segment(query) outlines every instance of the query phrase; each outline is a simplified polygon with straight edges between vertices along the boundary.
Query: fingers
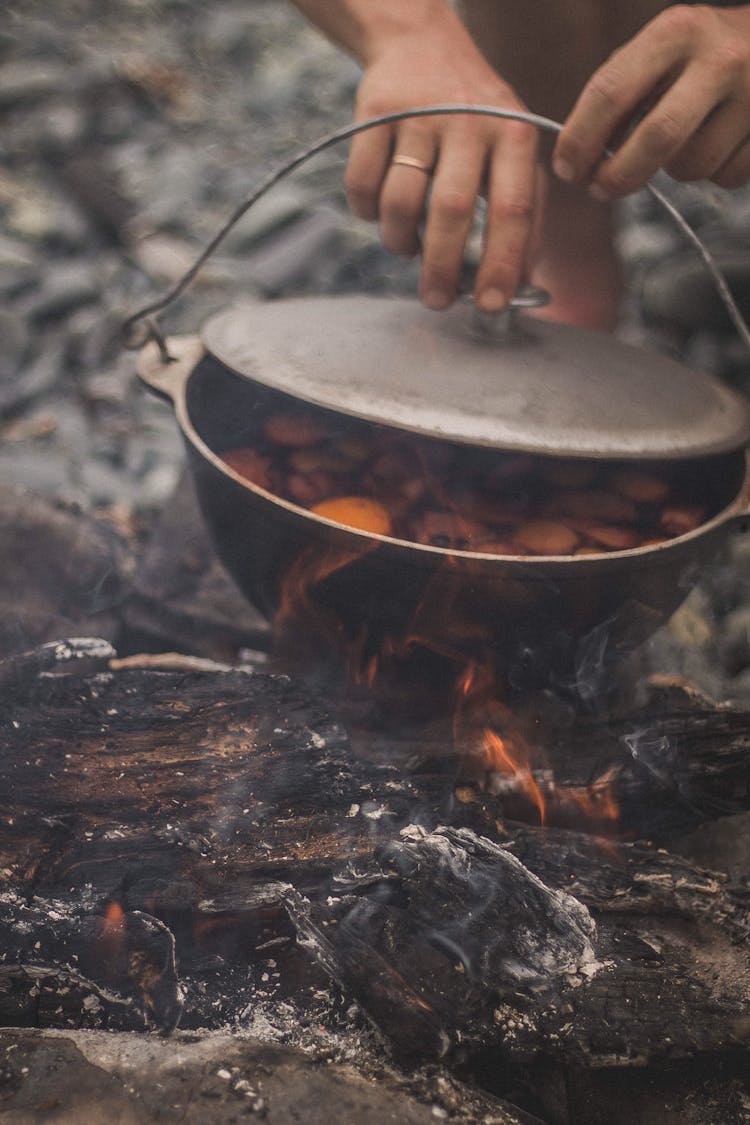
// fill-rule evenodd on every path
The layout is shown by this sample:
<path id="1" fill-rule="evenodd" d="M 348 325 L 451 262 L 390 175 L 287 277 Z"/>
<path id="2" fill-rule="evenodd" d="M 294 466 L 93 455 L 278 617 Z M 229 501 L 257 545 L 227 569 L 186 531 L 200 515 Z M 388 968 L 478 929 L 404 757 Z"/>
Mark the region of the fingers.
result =
<path id="1" fill-rule="evenodd" d="M 345 179 L 345 185 L 348 204 L 353 214 L 365 220 L 372 221 L 378 219 L 381 186 L 390 162 L 394 130 L 389 126 L 380 126 L 356 135 L 352 141 Z"/>
<path id="2" fill-rule="evenodd" d="M 486 230 L 484 250 L 476 281 L 475 294 L 478 305 L 488 312 L 500 311 L 516 293 L 529 249 L 536 210 L 535 201 L 539 188 L 537 181 L 537 133 L 527 126 L 510 123 L 504 131 L 503 144 L 493 151 L 489 171 Z"/>
<path id="3" fill-rule="evenodd" d="M 437 160 L 437 140 L 424 129 L 402 128 L 398 133 L 382 185 L 379 203 L 379 217 L 382 242 L 391 252 L 405 256 L 414 256 L 420 249 L 419 228 L 422 220 L 433 171 Z M 403 158 L 406 163 L 393 163 Z"/>
<path id="4" fill-rule="evenodd" d="M 712 113 L 685 145 L 665 165 L 666 170 L 676 179 L 684 181 L 711 179 L 718 183 L 723 182 L 718 179 L 750 138 L 750 113 L 737 103 L 729 102 Z M 736 186 L 745 181 L 740 179 L 739 183 L 727 184 L 722 186 Z M 741 166 L 741 160 L 736 166 L 737 171 Z"/>
<path id="5" fill-rule="evenodd" d="M 673 161 L 678 167 L 679 153 L 689 145 L 696 168 L 704 164 L 691 143 L 725 94 L 724 83 L 708 68 L 696 66 L 686 71 L 633 130 L 610 159 L 604 161 L 594 174 L 594 182 L 598 190 L 594 194 L 603 199 L 618 198 L 638 189 L 661 168 L 668 168 Z M 733 136 L 729 151 L 741 140 Z M 714 134 L 714 140 L 727 143 Z"/>
<path id="6" fill-rule="evenodd" d="M 711 179 L 720 186 L 729 189 L 739 187 L 750 182 L 750 139 L 738 148 L 726 162 L 712 174 Z"/>
<path id="7" fill-rule="evenodd" d="M 481 138 L 466 128 L 464 136 L 455 132 L 444 137 L 434 177 L 425 231 L 420 282 L 420 299 L 430 308 L 438 310 L 448 307 L 456 297 L 467 238 L 472 226 L 474 213 L 484 174 L 486 150 Z"/>
<path id="8" fill-rule="evenodd" d="M 729 187 L 744 182 L 745 158 L 739 154 L 750 134 L 750 16 L 703 7 L 678 5 L 666 10 L 612 57 L 591 77 L 559 136 L 553 156 L 554 169 L 563 180 L 591 183 L 591 194 L 598 199 L 615 199 L 641 187 L 662 167 L 680 179 L 712 179 Z M 604 158 L 607 147 L 616 149 L 611 156 Z"/>
<path id="9" fill-rule="evenodd" d="M 642 32 L 614 54 L 597 70 L 587 84 L 565 123 L 554 149 L 552 164 L 560 179 L 572 182 L 590 181 L 611 141 L 644 101 L 658 86 L 676 63 L 678 53 L 675 43 L 664 39 L 661 35 L 644 36 Z M 675 139 L 669 129 L 670 119 L 665 119 L 664 126 L 668 144 Z"/>
<path id="10" fill-rule="evenodd" d="M 473 224 L 477 200 L 486 183 L 487 211 L 483 251 L 475 288 L 477 303 L 489 312 L 503 309 L 517 289 L 531 233 L 536 189 L 537 130 L 523 122 L 479 123 L 455 117 L 447 123 L 436 117 L 434 130 L 402 126 L 398 131 L 370 130 L 376 134 L 371 144 L 353 144 L 347 172 L 347 191 L 352 211 L 364 218 L 379 218 L 383 244 L 392 252 L 410 257 L 422 250 L 420 298 L 431 309 L 445 309 L 456 298 L 468 238 Z M 404 156 L 425 166 L 393 163 L 393 156 Z M 421 223 L 425 224 L 423 246 L 419 235 Z M 366 141 L 367 133 L 354 139 Z"/>

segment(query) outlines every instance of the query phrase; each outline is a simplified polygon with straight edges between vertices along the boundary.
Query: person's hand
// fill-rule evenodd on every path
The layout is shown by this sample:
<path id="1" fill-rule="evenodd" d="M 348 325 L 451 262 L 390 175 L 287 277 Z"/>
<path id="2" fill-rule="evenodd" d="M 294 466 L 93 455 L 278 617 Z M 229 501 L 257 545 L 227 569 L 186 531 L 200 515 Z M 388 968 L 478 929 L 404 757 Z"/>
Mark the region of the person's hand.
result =
<path id="1" fill-rule="evenodd" d="M 736 187 L 750 180 L 750 6 L 723 9 L 700 6 L 677 5 L 663 11 L 592 75 L 568 118 L 554 148 L 553 165 L 560 178 L 573 182 L 589 182 L 591 194 L 598 199 L 615 199 L 638 189 L 660 168 L 680 180 L 710 180 L 723 187 Z"/>
<path id="2" fill-rule="evenodd" d="M 362 218 L 379 221 L 384 245 L 394 253 L 410 257 L 422 251 L 420 298 L 431 309 L 445 309 L 456 297 L 465 246 L 480 192 L 487 200 L 484 248 L 475 283 L 475 299 L 486 311 L 500 311 L 516 293 L 529 250 L 538 185 L 536 128 L 528 124 L 475 115 L 447 115 L 408 119 L 364 131 L 353 139 L 346 177 L 347 194 L 351 210 Z M 402 33 L 381 46 L 367 62 L 356 105 L 357 121 L 404 109 L 444 104 L 484 104 L 513 109 L 524 108 L 510 87 L 496 75 L 453 13 L 449 20 L 440 20 L 412 35 Z M 402 156 L 422 165 L 393 163 L 393 158 Z M 422 239 L 419 228 L 426 216 Z"/>

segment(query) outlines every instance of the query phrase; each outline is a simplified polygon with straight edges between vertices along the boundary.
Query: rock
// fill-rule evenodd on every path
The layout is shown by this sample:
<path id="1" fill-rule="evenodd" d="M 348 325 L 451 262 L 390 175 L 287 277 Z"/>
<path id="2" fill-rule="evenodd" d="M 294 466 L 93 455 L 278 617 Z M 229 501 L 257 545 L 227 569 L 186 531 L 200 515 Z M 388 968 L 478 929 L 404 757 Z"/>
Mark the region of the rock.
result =
<path id="1" fill-rule="evenodd" d="M 134 217 L 134 205 L 125 193 L 117 175 L 110 166 L 106 150 L 90 145 L 86 150 L 63 156 L 56 167 L 61 182 L 70 197 L 77 205 L 87 220 L 109 240 L 115 243 L 126 244 L 128 227 Z"/>
<path id="2" fill-rule="evenodd" d="M 276 235 L 280 230 L 299 219 L 311 202 L 311 193 L 302 191 L 297 187 L 281 183 L 273 187 L 269 192 L 254 203 L 247 213 L 228 234 L 223 246 L 225 252 L 244 254 L 272 235 Z"/>
<path id="3" fill-rule="evenodd" d="M 10 238 L 0 234 L 0 295 L 6 298 L 12 298 L 30 287 L 39 278 L 40 266 L 35 253 L 24 241 Z"/>
<path id="4" fill-rule="evenodd" d="M 123 595 L 121 575 L 126 547 L 109 526 L 34 495 L 25 489 L 15 489 L 2 485 L 0 489 L 0 566 L 3 576 L 0 592 L 0 653 L 7 655 L 62 636 L 92 635 L 112 640 L 116 629 L 115 609 Z M 67 591 L 61 603 L 60 590 Z"/>
<path id="5" fill-rule="evenodd" d="M 0 415 L 13 413 L 28 403 L 32 403 L 54 388 L 61 372 L 62 362 L 58 349 L 46 347 L 36 353 L 33 358 L 21 366 L 14 377 L 4 384 L 0 383 Z"/>
<path id="6" fill-rule="evenodd" d="M 295 289 L 304 284 L 319 267 L 321 260 L 329 260 L 331 256 L 336 256 L 341 240 L 341 217 L 335 209 L 319 207 L 280 231 L 246 260 L 245 269 L 250 280 L 268 295 L 275 295 L 286 289 Z"/>
<path id="7" fill-rule="evenodd" d="M 137 242 L 132 248 L 133 257 L 143 271 L 153 280 L 163 284 L 173 284 L 182 278 L 198 257 L 202 248 L 182 238 L 163 233 L 157 232 Z M 222 267 L 221 262 L 212 256 L 193 281 L 194 285 L 210 285 L 231 280 L 236 271 Z"/>
<path id="8" fill-rule="evenodd" d="M 49 264 L 46 269 L 41 286 L 26 304 L 26 313 L 33 322 L 39 323 L 59 318 L 70 313 L 84 305 L 96 303 L 101 297 L 101 285 L 94 265 L 89 261 L 64 259 Z"/>
<path id="9" fill-rule="evenodd" d="M 0 110 L 7 110 L 24 103 L 40 98 L 52 97 L 67 86 L 70 80 L 71 70 L 67 65 L 61 64 L 55 65 L 47 61 L 26 60 L 6 63 L 0 68 Z"/>
<path id="10" fill-rule="evenodd" d="M 7 211 L 7 228 L 9 232 L 34 244 L 45 244 L 65 249 L 80 250 L 90 242 L 90 233 L 88 225 L 73 205 L 36 184 L 24 186 L 21 182 L 16 189 L 14 200 Z"/>
<path id="11" fill-rule="evenodd" d="M 10 310 L 0 309 L 0 337 L 2 344 L 0 351 L 0 411 L 13 393 L 12 383 L 29 348 L 30 336 L 27 325 L 20 315 Z"/>
<path id="12" fill-rule="evenodd" d="M 644 277 L 642 298 L 647 313 L 656 319 L 672 323 L 684 331 L 691 332 L 701 328 L 724 332 L 732 330 L 732 323 L 712 279 L 701 260 L 691 251 L 677 255 L 673 255 L 655 265 Z M 750 317 L 750 242 L 743 246 L 735 241 L 731 247 L 717 249 L 713 255 L 728 284 L 745 318 Z"/>
<path id="13" fill-rule="evenodd" d="M 0 1097 L 0 1112 L 8 1121 L 27 1122 L 43 1121 L 52 1104 L 57 1121 L 88 1123 L 110 1121 L 128 1125 L 157 1120 L 185 1125 L 227 1125 L 242 1121 L 261 1121 L 266 1125 L 285 1125 L 302 1120 L 308 1125 L 326 1125 L 336 1121 L 370 1125 L 396 1121 L 401 1125 L 433 1125 L 440 1119 L 460 1120 L 437 1104 L 442 1089 L 436 1078 L 420 1082 L 382 1068 L 376 1081 L 358 1072 L 353 1065 L 275 1042 L 269 1034 L 265 1039 L 228 1035 L 202 1036 L 181 1032 L 166 1039 L 113 1032 L 4 1030 L 0 1036 L 5 1079 Z M 460 1119 L 465 1125 L 519 1125 L 532 1119 L 488 1094 L 467 1090 L 461 1101 Z M 450 1089 L 449 1081 L 442 1079 L 442 1088 Z"/>

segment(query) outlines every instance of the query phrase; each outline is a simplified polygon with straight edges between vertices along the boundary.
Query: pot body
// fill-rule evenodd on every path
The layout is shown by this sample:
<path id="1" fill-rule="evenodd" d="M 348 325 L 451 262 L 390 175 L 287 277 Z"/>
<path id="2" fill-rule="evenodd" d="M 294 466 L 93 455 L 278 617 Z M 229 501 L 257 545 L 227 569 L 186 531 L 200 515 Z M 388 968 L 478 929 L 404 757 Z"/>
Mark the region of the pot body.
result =
<path id="1" fill-rule="evenodd" d="M 243 442 L 267 406 L 270 392 L 232 374 L 191 340 L 178 364 L 161 365 L 153 355 L 141 362 L 141 375 L 150 386 L 172 398 L 203 515 L 220 559 L 246 597 L 270 618 L 304 605 L 303 627 L 315 629 L 318 615 L 344 643 L 363 643 L 374 652 L 394 639 L 467 656 L 491 646 L 501 667 L 513 668 L 524 662 L 542 670 L 563 669 L 566 676 L 588 650 L 603 649 L 620 654 L 641 642 L 677 609 L 701 574 L 719 555 L 732 526 L 747 520 L 750 488 L 744 449 L 705 460 L 717 515 L 695 531 L 655 546 L 599 555 L 544 558 L 482 555 L 423 546 L 357 531 L 318 517 L 243 480 L 222 461 L 218 452 Z"/>

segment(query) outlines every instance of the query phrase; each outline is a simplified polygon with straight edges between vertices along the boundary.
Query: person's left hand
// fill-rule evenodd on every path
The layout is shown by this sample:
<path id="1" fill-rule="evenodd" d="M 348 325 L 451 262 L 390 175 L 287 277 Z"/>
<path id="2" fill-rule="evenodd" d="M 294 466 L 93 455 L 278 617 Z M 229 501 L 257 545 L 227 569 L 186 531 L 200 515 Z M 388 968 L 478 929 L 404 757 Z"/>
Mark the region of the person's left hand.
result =
<path id="1" fill-rule="evenodd" d="M 606 61 L 588 81 L 569 116 L 554 148 L 553 167 L 562 180 L 590 184 L 591 195 L 601 200 L 619 198 L 642 187 L 662 167 L 679 181 L 710 180 L 723 187 L 733 188 L 750 181 L 750 6 L 722 9 L 699 5 L 675 5 L 662 12 Z"/>

